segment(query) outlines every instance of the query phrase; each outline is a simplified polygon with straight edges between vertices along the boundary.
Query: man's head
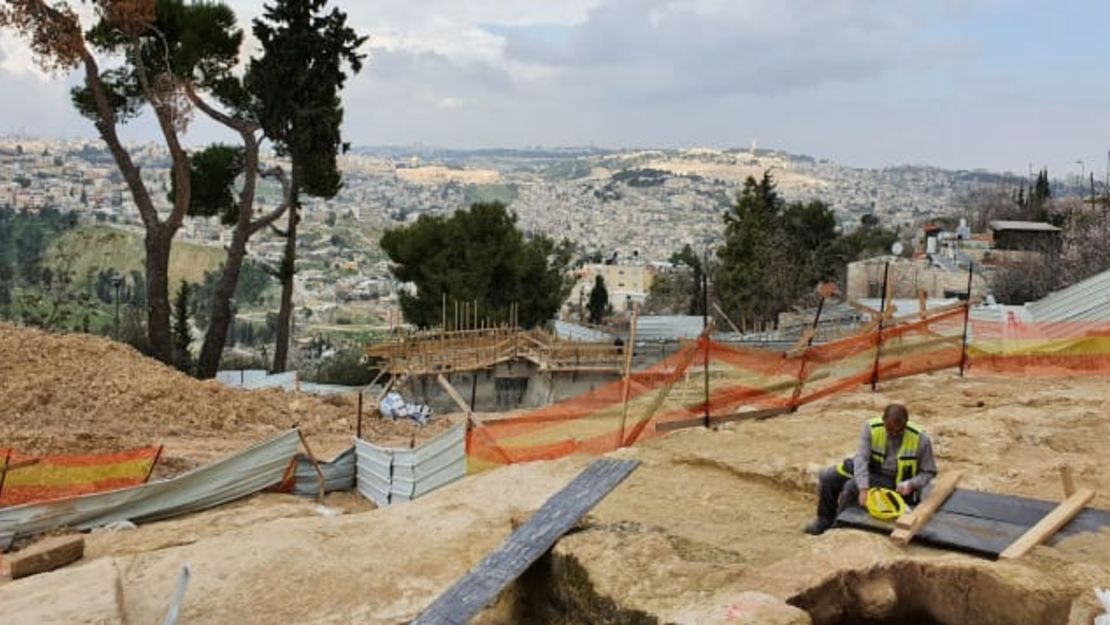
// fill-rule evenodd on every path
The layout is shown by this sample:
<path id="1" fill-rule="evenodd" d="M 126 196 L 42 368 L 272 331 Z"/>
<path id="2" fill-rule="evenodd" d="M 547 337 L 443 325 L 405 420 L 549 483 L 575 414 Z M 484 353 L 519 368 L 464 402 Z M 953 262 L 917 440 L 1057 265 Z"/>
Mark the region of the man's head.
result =
<path id="1" fill-rule="evenodd" d="M 895 403 L 889 405 L 884 409 L 883 418 L 883 422 L 888 436 L 895 437 L 901 436 L 905 429 L 908 419 L 908 410 L 904 405 Z"/>

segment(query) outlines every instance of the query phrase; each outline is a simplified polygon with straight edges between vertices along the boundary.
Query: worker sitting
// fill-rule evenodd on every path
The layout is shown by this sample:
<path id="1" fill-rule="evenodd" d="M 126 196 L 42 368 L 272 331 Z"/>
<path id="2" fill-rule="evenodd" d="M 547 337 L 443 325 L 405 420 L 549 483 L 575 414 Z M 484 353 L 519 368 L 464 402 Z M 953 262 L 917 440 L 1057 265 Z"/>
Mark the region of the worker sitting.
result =
<path id="1" fill-rule="evenodd" d="M 913 502 L 937 473 L 931 440 L 918 423 L 909 420 L 908 410 L 901 404 L 890 404 L 885 409 L 881 418 L 873 418 L 863 424 L 857 452 L 853 458 L 847 458 L 838 466 L 826 468 L 819 475 L 819 499 L 816 519 L 805 528 L 806 534 L 819 535 L 831 527 L 839 511 L 854 502 L 866 508 L 870 489 L 879 487 L 894 489 L 908 501 Z"/>

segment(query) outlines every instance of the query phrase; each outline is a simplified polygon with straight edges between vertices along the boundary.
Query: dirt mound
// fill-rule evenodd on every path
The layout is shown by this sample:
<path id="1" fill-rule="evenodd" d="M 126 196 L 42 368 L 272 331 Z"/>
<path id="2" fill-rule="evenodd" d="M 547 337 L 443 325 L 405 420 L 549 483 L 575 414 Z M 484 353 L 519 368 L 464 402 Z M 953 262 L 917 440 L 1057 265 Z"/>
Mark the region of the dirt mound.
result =
<path id="1" fill-rule="evenodd" d="M 355 396 L 323 398 L 284 390 L 243 390 L 228 388 L 213 380 L 197 381 L 118 342 L 82 334 L 60 335 L 0 324 L 0 411 L 0 447 L 12 447 L 24 453 L 53 453 L 64 454 L 113 451 L 155 444 L 166 445 L 159 474 L 175 473 L 234 451 L 298 424 L 305 432 L 318 455 L 327 457 L 349 445 L 356 426 L 357 410 Z M 363 437 L 386 446 L 405 446 L 425 439 L 446 428 L 447 419 L 438 419 L 425 428 L 411 422 L 394 422 L 369 414 L 364 416 Z"/>

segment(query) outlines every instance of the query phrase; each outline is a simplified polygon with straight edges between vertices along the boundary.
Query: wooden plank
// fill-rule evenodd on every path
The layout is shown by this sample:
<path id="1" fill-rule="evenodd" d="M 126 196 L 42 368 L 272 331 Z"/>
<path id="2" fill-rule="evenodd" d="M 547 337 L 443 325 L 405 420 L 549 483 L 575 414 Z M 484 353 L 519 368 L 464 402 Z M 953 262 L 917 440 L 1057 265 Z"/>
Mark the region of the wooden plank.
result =
<path id="1" fill-rule="evenodd" d="M 10 572 L 13 580 L 56 569 L 81 559 L 84 553 L 85 541 L 83 535 L 69 535 L 48 538 L 39 542 L 12 556 L 10 560 Z"/>
<path id="2" fill-rule="evenodd" d="M 1001 558 L 1011 559 L 1021 557 L 1036 546 L 1051 538 L 1056 532 L 1076 516 L 1094 496 L 1094 490 L 1084 488 L 1079 490 L 1069 497 L 1004 551 L 1000 554 Z"/>
<path id="3" fill-rule="evenodd" d="M 942 509 L 936 513 L 915 537 L 915 543 L 959 551 L 996 559 L 1002 551 L 1025 531 L 1028 527 L 999 520 L 994 520 L 951 513 Z M 837 526 L 861 529 L 889 534 L 894 527 L 893 523 L 876 520 L 862 508 L 851 506 L 840 513 L 836 522 Z"/>
<path id="4" fill-rule="evenodd" d="M 635 460 L 604 459 L 594 461 L 569 484 L 545 502 L 541 508 L 507 538 L 497 549 L 486 556 L 472 569 L 435 600 L 413 621 L 411 625 L 463 625 L 470 622 L 477 613 L 496 599 L 499 594 L 547 551 L 588 512 L 627 477 L 640 463 Z"/>
<path id="5" fill-rule="evenodd" d="M 457 392 L 455 388 L 450 383 L 442 374 L 437 374 L 437 381 L 449 396 L 464 413 L 469 418 L 472 413 L 472 409 Z M 477 375 L 475 372 L 473 375 Z"/>
<path id="6" fill-rule="evenodd" d="M 895 522 L 896 528 L 891 536 L 895 543 L 904 546 L 908 544 L 916 534 L 940 508 L 943 504 L 954 491 L 957 483 L 962 475 L 962 471 L 951 471 L 943 474 L 936 479 L 931 490 L 921 503 L 911 512 L 900 516 Z"/>

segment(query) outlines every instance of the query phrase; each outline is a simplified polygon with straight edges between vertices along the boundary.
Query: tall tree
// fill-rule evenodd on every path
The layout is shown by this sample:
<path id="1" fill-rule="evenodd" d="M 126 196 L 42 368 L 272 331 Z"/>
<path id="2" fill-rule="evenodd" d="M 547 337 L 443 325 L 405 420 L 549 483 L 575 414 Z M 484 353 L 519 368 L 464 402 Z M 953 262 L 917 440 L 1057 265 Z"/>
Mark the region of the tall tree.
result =
<path id="1" fill-rule="evenodd" d="M 247 89 L 257 103 L 256 110 L 261 126 L 279 154 L 290 158 L 291 205 L 288 214 L 285 251 L 279 270 L 279 277 L 283 285 L 272 371 L 284 371 L 287 364 L 292 314 L 292 297 L 301 192 L 317 197 L 332 198 L 340 189 L 341 181 L 336 162 L 336 153 L 347 148 L 341 139 L 340 130 L 343 114 L 339 94 L 344 85 L 348 72 L 360 72 L 365 56 L 357 51 L 367 39 L 347 26 L 347 15 L 337 9 L 325 13 L 327 0 L 277 0 L 265 6 L 263 17 L 253 21 L 253 31 L 263 51 L 260 57 L 251 60 L 246 78 Z"/>
<path id="2" fill-rule="evenodd" d="M 526 238 L 516 226 L 516 218 L 499 202 L 473 204 L 470 209 L 457 211 L 450 217 L 422 215 L 413 225 L 385 231 L 380 245 L 395 264 L 392 270 L 396 278 L 415 285 L 415 294 L 401 292 L 401 306 L 405 319 L 422 328 L 440 324 L 445 312 L 443 302 L 477 303 L 481 316 L 495 322 L 509 322 L 511 305 L 518 305 L 518 321 L 527 328 L 551 319 L 569 292 L 571 286 L 565 274 L 571 258 L 566 245 L 556 245 L 545 237 Z"/>
<path id="3" fill-rule="evenodd" d="M 775 248 L 783 202 L 777 193 L 774 181 L 769 172 L 765 172 L 759 181 L 748 177 L 733 209 L 724 215 L 725 229 L 725 244 L 716 251 L 720 262 L 713 277 L 716 291 L 726 310 L 739 311 L 740 322 L 768 320 L 773 316 L 777 305 L 773 273 L 777 266 L 775 261 L 782 251 Z"/>
<path id="4" fill-rule="evenodd" d="M 132 195 L 144 227 L 148 338 L 153 355 L 167 363 L 172 361 L 168 267 L 171 244 L 190 206 L 190 170 L 188 154 L 179 139 L 190 119 L 190 108 L 182 86 L 192 81 L 203 87 L 212 87 L 212 80 L 224 75 L 236 63 L 241 34 L 234 29 L 234 14 L 225 6 L 213 3 L 185 3 L 180 0 L 100 0 L 94 3 L 98 22 L 84 34 L 74 10 L 64 2 L 51 4 L 44 0 L 8 0 L 0 10 L 0 24 L 27 40 L 40 66 L 49 72 L 83 69 L 83 84 L 73 90 L 73 102 L 79 112 L 92 121 L 109 150 Z M 137 116 L 149 105 L 171 158 L 172 178 L 177 189 L 171 210 L 163 216 L 154 206 L 152 195 L 131 155 L 118 136 L 118 127 Z M 121 63 L 103 71 L 93 49 Z"/>
<path id="5" fill-rule="evenodd" d="M 686 307 L 687 314 L 692 315 L 701 314 L 701 290 L 703 270 L 701 259 L 689 244 L 685 244 L 679 252 L 672 254 L 669 260 L 673 265 L 683 264 L 692 269 L 692 280 L 689 293 L 689 301 Z"/>
<path id="6" fill-rule="evenodd" d="M 589 322 L 593 324 L 601 324 L 604 320 L 610 308 L 608 292 L 603 277 L 599 275 L 595 277 L 595 282 L 590 292 L 587 306 Z"/>
<path id="7" fill-rule="evenodd" d="M 188 283 L 182 280 L 174 300 L 173 330 L 174 356 L 174 366 L 183 372 L 191 373 L 192 365 L 189 349 L 192 339 L 189 322 L 190 318 L 190 288 Z"/>

